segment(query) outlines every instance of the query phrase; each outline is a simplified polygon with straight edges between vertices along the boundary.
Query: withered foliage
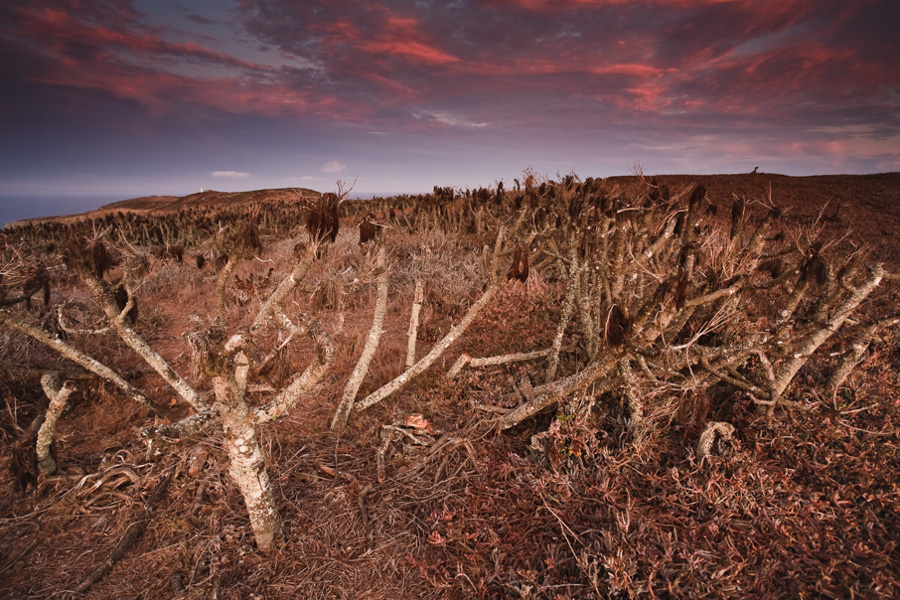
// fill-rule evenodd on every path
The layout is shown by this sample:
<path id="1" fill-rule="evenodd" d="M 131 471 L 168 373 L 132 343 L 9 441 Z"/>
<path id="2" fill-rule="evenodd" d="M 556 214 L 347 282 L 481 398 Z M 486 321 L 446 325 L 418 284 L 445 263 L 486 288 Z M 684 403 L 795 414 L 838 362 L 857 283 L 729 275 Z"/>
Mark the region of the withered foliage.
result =
<path id="1" fill-rule="evenodd" d="M 249 254 L 261 252 L 263 248 L 261 235 L 255 219 L 251 216 L 237 231 L 230 241 L 230 247 L 241 252 Z"/>
<path id="2" fill-rule="evenodd" d="M 827 272 L 828 268 L 825 259 L 820 255 L 821 247 L 821 243 L 816 242 L 810 249 L 808 255 L 800 267 L 800 282 L 814 281 L 818 285 L 824 285 L 827 280 Z"/>
<path id="3" fill-rule="evenodd" d="M 731 214 L 731 219 L 730 238 L 734 238 L 741 230 L 741 224 L 746 211 L 746 202 L 744 198 L 735 197 L 732 205 Z"/>
<path id="4" fill-rule="evenodd" d="M 103 279 L 105 273 L 117 265 L 118 261 L 109 251 L 102 238 L 97 238 L 89 240 L 79 235 L 71 235 L 64 244 L 61 253 L 66 266 L 76 273 L 83 273 L 98 279 Z"/>
<path id="5" fill-rule="evenodd" d="M 29 309 L 32 308 L 31 299 L 38 291 L 42 292 L 43 305 L 46 309 L 50 303 L 51 279 L 49 274 L 43 266 L 40 266 L 30 269 L 22 286 L 22 297 L 24 297 L 26 305 Z M 0 305 L 3 304 L 4 297 L 0 295 Z M 0 279 L 0 286 L 2 286 L 2 279 Z"/>
<path id="6" fill-rule="evenodd" d="M 43 413 L 32 422 L 28 429 L 20 433 L 18 437 L 10 446 L 10 459 L 8 465 L 9 472 L 15 482 L 20 493 L 25 493 L 29 486 L 36 489 L 39 481 L 40 473 L 37 462 L 36 445 L 37 433 L 43 421 Z M 51 445 L 51 455 L 56 459 L 55 445 Z"/>
<path id="7" fill-rule="evenodd" d="M 610 347 L 620 347 L 625 341 L 629 323 L 627 316 L 618 304 L 613 304 L 607 310 L 602 332 L 605 344 Z"/>
<path id="8" fill-rule="evenodd" d="M 215 269 L 218 271 L 225 267 L 229 260 L 229 256 L 226 252 L 222 252 L 216 256 L 215 265 Z"/>
<path id="9" fill-rule="evenodd" d="M 372 222 L 372 216 L 369 212 L 360 224 L 359 229 L 360 236 L 359 241 L 360 244 L 364 244 L 375 239 L 378 232 L 378 226 Z"/>
<path id="10" fill-rule="evenodd" d="M 169 250 L 170 255 L 174 257 L 178 263 L 183 263 L 185 248 L 182 244 L 177 244 L 170 247 Z"/>
<path id="11" fill-rule="evenodd" d="M 507 274 L 507 279 L 511 280 L 516 279 L 523 283 L 527 281 L 529 274 L 529 252 L 528 247 L 520 244 L 515 249 L 511 266 Z"/>
<path id="12" fill-rule="evenodd" d="M 781 276 L 784 270 L 784 263 L 782 259 L 778 257 L 776 257 L 761 262 L 758 267 L 758 270 L 768 273 L 771 278 L 775 279 Z"/>
<path id="13" fill-rule="evenodd" d="M 132 305 L 125 317 L 132 327 L 136 324 L 139 315 L 138 302 L 137 298 L 129 295 L 124 283 L 120 282 L 113 287 L 113 293 L 116 304 L 120 312 L 126 309 L 130 298 Z"/>
<path id="14" fill-rule="evenodd" d="M 817 331 L 808 316 L 828 298 L 852 293 L 868 276 L 873 253 L 857 252 L 843 263 L 835 249 L 776 231 L 761 234 L 770 249 L 724 266 L 715 243 L 747 249 L 768 207 L 752 201 L 729 215 L 732 180 L 690 194 L 691 178 L 660 177 L 623 202 L 624 182 L 568 178 L 516 192 L 486 188 L 341 204 L 337 212 L 355 222 L 370 211 L 393 228 L 387 239 L 397 280 L 416 270 L 410 250 L 431 234 L 464 239 L 458 259 L 478 265 L 477 253 L 518 206 L 541 233 L 524 253 L 524 271 L 546 285 L 540 297 L 528 286 L 508 285 L 457 343 L 460 352 L 489 356 L 549 347 L 561 312 L 570 271 L 559 257 L 588 261 L 579 284 L 596 304 L 575 302 L 562 345 L 560 372 L 570 378 L 590 360 L 586 330 L 603 352 L 626 356 L 638 378 L 637 395 L 645 403 L 643 425 L 635 425 L 619 372 L 569 397 L 501 434 L 492 421 L 541 388 L 541 361 L 470 372 L 455 380 L 425 376 L 383 410 L 359 415 L 347 436 L 338 440 L 325 426 L 354 358 L 351 341 L 371 323 L 365 291 L 344 304 L 348 329 L 334 340 L 339 353 L 331 382 L 263 435 L 285 519 L 285 541 L 270 557 L 254 552 L 242 498 L 227 486 L 228 463 L 214 451 L 223 444 L 221 430 L 150 453 L 132 430 L 152 421 L 116 395 L 75 405 L 62 421 L 61 476 L 40 481 L 20 433 L 47 402 L 27 389 L 0 390 L 0 464 L 19 469 L 0 478 L 0 596 L 38 599 L 73 589 L 143 512 L 148 493 L 166 465 L 178 464 L 172 490 L 160 502 L 138 547 L 91 591 L 91 597 L 323 597 L 462 598 L 896 598 L 900 589 L 897 536 L 900 514 L 896 487 L 900 342 L 896 329 L 882 328 L 852 377 L 838 390 L 823 389 L 822 381 L 835 368 L 871 317 L 895 310 L 895 296 L 873 298 L 799 372 L 772 418 L 740 387 L 766 383 L 764 354 L 777 372 L 797 346 L 778 343 L 796 327 L 801 340 Z M 190 247 L 193 256 L 219 229 L 210 213 L 153 220 L 120 217 L 132 243 L 164 248 L 161 238 Z M 250 355 L 250 385 L 281 385 L 307 364 L 286 344 L 264 362 Z M 389 344 L 374 362 L 366 386 L 402 370 L 396 349 L 405 344 L 407 306 L 384 331 Z M 112 280 L 115 250 L 89 251 L 90 229 L 74 228 L 83 240 L 72 268 Z M 81 347 L 114 357 L 130 381 L 146 380 L 146 371 L 105 336 L 75 336 Z M 444 330 L 460 318 L 447 306 L 468 303 L 427 280 L 430 327 Z M 780 318 L 787 294 L 810 288 L 795 311 L 804 318 L 786 322 L 757 355 L 741 348 Z M 309 226 L 297 207 L 281 212 L 259 212 L 260 239 Z M 3 330 L 2 365 L 59 361 L 20 344 L 21 336 Z M 324 273 L 317 293 L 296 303 L 326 315 L 340 305 L 336 279 Z M 268 265 L 229 278 L 229 289 L 253 295 L 270 289 Z M 198 311 L 193 282 L 213 279 L 185 266 L 171 265 L 180 298 Z M 217 375 L 225 364 L 224 339 L 212 333 L 200 358 L 207 375 Z M 701 462 L 697 454 L 698 439 L 710 421 L 734 425 L 732 438 L 716 437 Z M 171 318 L 172 326 L 150 341 L 176 360 L 186 360 L 167 345 L 183 335 L 184 318 Z M 26 312 L 24 303 L 6 309 L 52 331 L 53 312 Z M 44 289 L 7 276 L 0 281 L 0 296 Z M 392 423 L 398 438 L 378 464 L 379 433 Z M 174 395 L 153 378 L 147 386 L 157 403 L 170 403 Z M 740 283 L 753 294 L 697 300 Z M 405 426 L 411 414 L 428 423 L 434 435 Z M 662 332 L 654 345 L 638 347 L 650 325 Z M 71 281 L 53 282 L 54 297 L 70 293 Z M 145 314 L 153 296 L 149 285 L 139 288 Z M 515 250 L 508 277 L 523 274 Z M 711 220 L 719 225 L 719 238 L 705 238 Z M 646 216 L 654 209 L 667 214 L 656 222 Z M 328 239 L 327 228 L 315 227 L 315 238 Z M 513 378 L 520 395 L 507 400 Z M 567 246 L 569 230 L 581 235 Z"/>
<path id="15" fill-rule="evenodd" d="M 326 240 L 333 243 L 336 239 L 339 229 L 339 197 L 333 193 L 325 193 L 316 201 L 312 202 L 306 210 L 306 228 L 309 234 L 314 240 L 321 241 Z"/>

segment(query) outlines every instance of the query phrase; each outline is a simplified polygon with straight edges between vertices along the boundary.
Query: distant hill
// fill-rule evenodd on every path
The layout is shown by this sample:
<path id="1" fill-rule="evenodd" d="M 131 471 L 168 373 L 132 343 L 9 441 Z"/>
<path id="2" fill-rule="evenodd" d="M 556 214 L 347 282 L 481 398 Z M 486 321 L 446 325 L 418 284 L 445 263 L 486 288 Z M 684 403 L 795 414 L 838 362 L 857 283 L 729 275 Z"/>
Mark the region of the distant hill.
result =
<path id="1" fill-rule="evenodd" d="M 97 211 L 112 211 L 119 210 L 155 213 L 165 213 L 191 208 L 224 208 L 230 205 L 237 205 L 253 203 L 278 202 L 296 202 L 306 198 L 319 197 L 321 193 L 310 189 L 302 188 L 281 188 L 239 192 L 222 192 L 210 190 L 181 197 L 169 196 L 150 196 L 130 199 L 101 206 Z"/>
<path id="2" fill-rule="evenodd" d="M 179 197 L 175 196 L 147 196 L 120 201 L 104 205 L 93 211 L 72 215 L 52 217 L 44 217 L 17 221 L 7 224 L 13 226 L 50 221 L 70 222 L 104 215 L 113 212 L 133 212 L 145 214 L 164 214 L 192 208 L 221 210 L 230 206 L 238 206 L 256 203 L 272 203 L 276 202 L 289 203 L 301 202 L 305 199 L 320 197 L 322 193 L 306 188 L 280 188 L 238 192 L 222 192 L 211 190 Z"/>

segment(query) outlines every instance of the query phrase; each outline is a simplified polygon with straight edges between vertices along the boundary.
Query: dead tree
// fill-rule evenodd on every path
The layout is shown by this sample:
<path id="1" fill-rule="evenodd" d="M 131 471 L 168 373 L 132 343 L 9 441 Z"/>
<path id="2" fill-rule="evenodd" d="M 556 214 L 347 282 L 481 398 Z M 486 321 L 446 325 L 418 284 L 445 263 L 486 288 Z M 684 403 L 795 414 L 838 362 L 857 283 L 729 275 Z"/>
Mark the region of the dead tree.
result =
<path id="1" fill-rule="evenodd" d="M 68 268 L 89 293 L 106 324 L 102 328 L 75 332 L 117 336 L 168 383 L 175 393 L 193 409 L 194 414 L 181 421 L 144 433 L 151 436 L 186 437 L 214 424 L 222 427 L 225 448 L 230 460 L 230 475 L 243 497 L 259 549 L 270 551 L 281 533 L 281 523 L 257 434 L 258 426 L 286 414 L 304 395 L 313 392 L 332 362 L 333 351 L 329 335 L 311 317 L 288 315 L 284 305 L 288 295 L 302 283 L 316 258 L 318 249 L 335 229 L 334 223 L 313 232 L 313 238 L 297 244 L 289 269 L 274 290 L 261 300 L 255 316 L 240 323 L 229 323 L 227 307 L 235 264 L 261 250 L 261 238 L 252 220 L 237 230 L 222 228 L 217 242 L 221 258 L 213 299 L 213 313 L 208 330 L 190 338 L 199 351 L 202 375 L 211 383 L 214 397 L 207 399 L 162 357 L 135 328 L 133 315 L 139 283 L 150 275 L 148 257 L 127 246 L 116 249 L 103 235 L 92 239 L 71 238 L 66 245 L 63 257 Z M 315 346 L 315 353 L 309 365 L 261 403 L 248 404 L 248 386 L 256 350 L 271 329 L 286 330 L 294 340 L 307 336 Z M 147 403 L 146 398 L 100 357 L 88 356 L 55 334 L 30 321 L 27 313 L 0 307 L 0 322 L 30 337 L 88 369 L 134 398 Z M 57 379 L 48 375 L 43 384 L 52 402 L 45 435 L 39 436 L 38 457 L 45 472 L 53 470 L 47 448 L 55 419 L 71 388 L 60 386 Z M 59 309 L 59 326 L 74 331 L 67 322 L 64 303 Z M 113 280 L 110 271 L 121 266 L 122 276 Z"/>
<path id="2" fill-rule="evenodd" d="M 368 371 L 369 366 L 378 347 L 383 329 L 388 297 L 388 277 L 389 273 L 386 269 L 384 250 L 380 248 L 377 259 L 377 294 L 372 326 L 366 340 L 361 356 L 346 385 L 341 400 L 331 423 L 331 427 L 340 432 L 346 425 L 355 402 L 360 387 Z"/>
<path id="3" fill-rule="evenodd" d="M 487 266 L 489 281 L 484 291 L 478 300 L 472 304 L 459 322 L 440 340 L 434 345 L 428 353 L 396 377 L 355 404 L 354 410 L 364 410 L 380 402 L 403 387 L 409 382 L 429 368 L 468 328 L 478 316 L 484 307 L 488 305 L 505 283 L 500 272 L 501 261 L 515 253 L 517 245 L 510 244 L 509 239 L 515 239 L 525 224 L 527 214 L 522 210 L 511 228 L 501 224 Z"/>
<path id="4" fill-rule="evenodd" d="M 720 381 L 735 387 L 771 414 L 776 407 L 792 405 L 784 394 L 802 367 L 831 337 L 844 335 L 845 325 L 864 300 L 874 292 L 885 274 L 880 264 L 862 269 L 862 261 L 827 252 L 816 231 L 788 229 L 771 200 L 764 198 L 751 205 L 738 198 L 729 223 L 709 209 L 702 185 L 670 196 L 648 193 L 646 184 L 634 188 L 612 187 L 587 193 L 569 185 L 556 192 L 569 210 L 558 218 L 560 226 L 537 240 L 543 252 L 555 258 L 566 280 L 567 291 L 553 345 L 550 349 L 546 383 L 534 388 L 529 399 L 500 418 L 501 428 L 509 428 L 591 386 L 595 393 L 616 391 L 626 398 L 634 424 L 640 422 L 648 407 L 643 406 L 648 391 L 661 389 L 702 390 Z M 571 318 L 577 316 L 579 326 L 574 339 L 584 350 L 584 362 L 568 375 L 557 377 L 559 352 Z M 779 306 L 781 313 L 772 313 L 770 306 Z"/>

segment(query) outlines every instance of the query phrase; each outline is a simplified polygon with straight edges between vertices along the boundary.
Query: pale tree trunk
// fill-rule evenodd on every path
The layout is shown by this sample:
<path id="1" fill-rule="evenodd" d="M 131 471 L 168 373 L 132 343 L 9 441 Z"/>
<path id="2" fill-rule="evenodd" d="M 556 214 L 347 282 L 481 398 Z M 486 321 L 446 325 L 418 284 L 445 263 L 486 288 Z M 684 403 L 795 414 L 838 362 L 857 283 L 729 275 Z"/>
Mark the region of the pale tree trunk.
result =
<path id="1" fill-rule="evenodd" d="M 45 419 L 38 432 L 36 446 L 36 457 L 39 469 L 42 475 L 46 476 L 53 475 L 57 470 L 57 466 L 51 454 L 50 449 L 57 422 L 66 405 L 68 398 L 74 390 L 67 381 L 64 387 L 60 385 L 59 378 L 56 373 L 46 373 L 41 380 L 42 387 L 50 402 Z"/>
<path id="2" fill-rule="evenodd" d="M 837 332 L 846 320 L 859 305 L 879 284 L 884 276 L 883 265 L 879 263 L 872 267 L 869 276 L 834 313 L 830 319 L 811 335 L 805 341 L 781 367 L 771 387 L 770 401 L 772 405 L 780 400 L 782 395 L 796 374 L 814 352 L 832 335 Z"/>
<path id="3" fill-rule="evenodd" d="M 377 350 L 383 330 L 388 296 L 388 273 L 384 272 L 380 277 L 377 284 L 376 304 L 371 328 L 359 360 L 346 385 L 340 403 L 331 423 L 331 428 L 340 431 L 346 426 L 360 387 L 368 371 L 369 366 Z M 383 264 L 383 254 L 378 261 Z"/>
<path id="4" fill-rule="evenodd" d="M 416 283 L 408 333 L 408 339 L 406 363 L 406 367 L 409 368 L 413 366 L 415 362 L 416 348 L 419 320 L 419 316 L 424 299 L 424 286 L 422 280 L 417 280 Z"/>
<path id="5" fill-rule="evenodd" d="M 239 383 L 230 373 L 212 379 L 224 433 L 226 449 L 230 459 L 229 474 L 239 489 L 244 500 L 258 547 L 263 552 L 270 552 L 281 533 L 281 522 L 274 500 L 272 486 L 265 467 L 265 462 L 256 431 L 256 419 L 239 392 Z"/>
<path id="6" fill-rule="evenodd" d="M 488 267 L 491 281 L 479 299 L 472 305 L 459 323 L 423 357 L 411 367 L 391 381 L 370 394 L 355 405 L 354 410 L 364 410 L 383 400 L 401 388 L 412 379 L 416 377 L 430 367 L 456 339 L 464 333 L 486 305 L 490 302 L 502 286 L 498 273 L 499 262 L 504 240 L 507 232 L 506 227 L 502 226 L 499 231 L 496 240 L 490 263 Z M 511 230 L 516 232 L 524 220 L 525 212 L 524 210 Z"/>
<path id="7" fill-rule="evenodd" d="M 117 387 L 138 402 L 156 412 L 156 407 L 140 392 L 110 368 L 92 357 L 86 355 L 57 337 L 52 336 L 44 331 L 18 319 L 8 312 L 0 310 L 0 323 L 4 323 L 16 330 L 55 350 L 62 356 L 72 361 Z"/>

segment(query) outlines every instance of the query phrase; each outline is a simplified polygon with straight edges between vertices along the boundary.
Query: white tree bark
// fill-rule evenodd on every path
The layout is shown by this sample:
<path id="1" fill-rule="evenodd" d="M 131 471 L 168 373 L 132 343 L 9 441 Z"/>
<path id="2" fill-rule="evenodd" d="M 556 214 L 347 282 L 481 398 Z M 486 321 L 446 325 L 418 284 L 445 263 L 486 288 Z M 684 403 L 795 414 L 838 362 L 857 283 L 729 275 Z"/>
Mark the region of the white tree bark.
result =
<path id="1" fill-rule="evenodd" d="M 363 410 L 383 400 L 402 387 L 409 381 L 423 372 L 431 366 L 456 339 L 465 332 L 483 308 L 490 302 L 501 287 L 498 283 L 491 283 L 477 302 L 471 306 L 461 321 L 421 359 L 409 369 L 356 404 L 355 410 Z"/>
<path id="2" fill-rule="evenodd" d="M 102 363 L 91 357 L 84 354 L 60 339 L 51 335 L 16 318 L 5 310 L 0 310 L 0 323 L 5 323 L 15 330 L 20 332 L 53 349 L 61 355 L 112 384 L 141 404 L 155 411 L 156 407 L 152 405 L 146 397 L 114 371 Z"/>
<path id="3" fill-rule="evenodd" d="M 341 432 L 346 425 L 360 387 L 368 371 L 369 366 L 377 350 L 383 330 L 388 297 L 388 272 L 384 272 L 380 277 L 377 284 L 376 303 L 372 325 L 360 357 L 345 387 L 341 401 L 336 411 L 331 424 L 331 428 Z"/>
<path id="4" fill-rule="evenodd" d="M 545 357 L 551 354 L 552 349 L 550 348 L 524 353 L 514 353 L 489 357 L 474 358 L 465 353 L 461 354 L 455 363 L 447 373 L 448 378 L 454 378 L 467 366 L 474 368 L 489 366 L 493 366 L 517 362 L 521 362 Z"/>
<path id="5" fill-rule="evenodd" d="M 281 534 L 281 522 L 274 499 L 271 482 L 266 471 L 264 459 L 255 428 L 255 422 L 247 406 L 241 400 L 240 405 L 229 409 L 222 414 L 222 423 L 225 436 L 225 445 L 230 459 L 229 474 L 239 489 L 244 500 L 258 547 L 264 553 L 272 550 L 276 540 Z"/>
<path id="6" fill-rule="evenodd" d="M 770 401 L 774 403 L 778 401 L 796 374 L 814 352 L 832 335 L 836 333 L 850 315 L 859 305 L 879 284 L 884 276 L 883 264 L 878 263 L 872 267 L 870 275 L 835 312 L 831 318 L 819 329 L 809 336 L 806 340 L 780 368 L 772 385 Z"/>
<path id="7" fill-rule="evenodd" d="M 196 412 L 203 412 L 209 409 L 207 404 L 197 392 L 151 347 L 132 329 L 126 325 L 120 323 L 117 327 L 120 338 L 128 345 L 170 385 L 181 398 L 187 402 Z"/>
<path id="8" fill-rule="evenodd" d="M 216 398 L 216 406 L 224 432 L 225 446 L 230 460 L 229 474 L 239 489 L 244 500 L 258 547 L 263 552 L 270 552 L 281 532 L 281 521 L 275 505 L 271 482 L 265 468 L 265 462 L 256 431 L 256 419 L 240 393 L 239 384 L 232 371 L 227 371 L 211 380 Z"/>
<path id="9" fill-rule="evenodd" d="M 41 379 L 42 387 L 50 402 L 45 419 L 38 432 L 36 446 L 36 457 L 39 469 L 42 475 L 47 476 L 52 475 L 57 471 L 57 466 L 51 454 L 50 450 L 57 422 L 66 405 L 68 398 L 75 389 L 68 381 L 61 387 L 57 373 L 46 373 Z"/>
<path id="10" fill-rule="evenodd" d="M 417 280 L 415 288 L 414 298 L 412 306 L 408 336 L 408 340 L 406 362 L 406 367 L 409 368 L 413 366 L 415 361 L 416 348 L 420 313 L 424 299 L 424 286 L 422 280 Z"/>

